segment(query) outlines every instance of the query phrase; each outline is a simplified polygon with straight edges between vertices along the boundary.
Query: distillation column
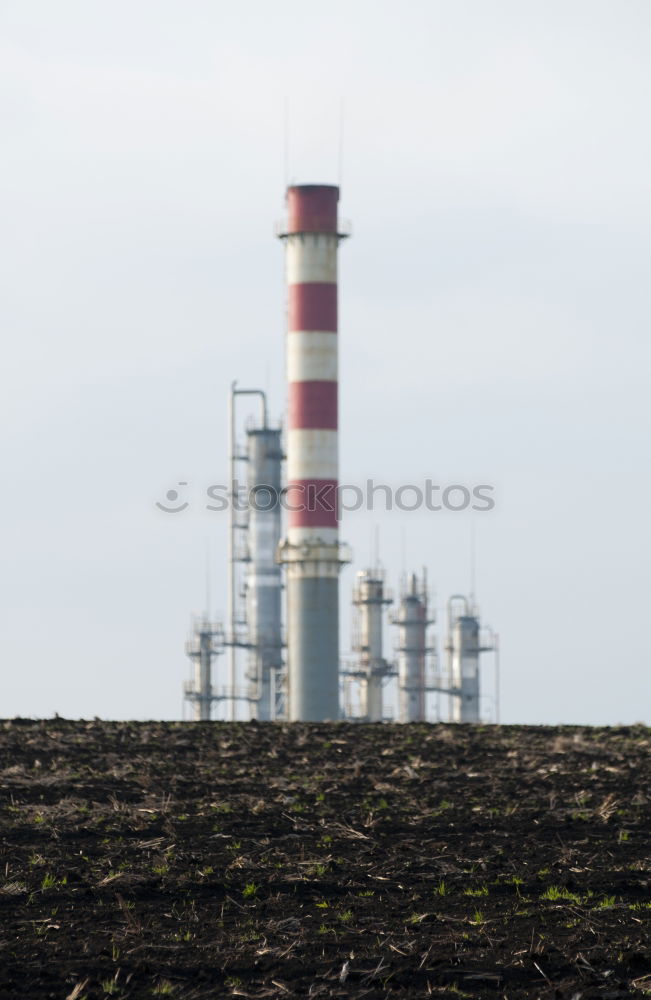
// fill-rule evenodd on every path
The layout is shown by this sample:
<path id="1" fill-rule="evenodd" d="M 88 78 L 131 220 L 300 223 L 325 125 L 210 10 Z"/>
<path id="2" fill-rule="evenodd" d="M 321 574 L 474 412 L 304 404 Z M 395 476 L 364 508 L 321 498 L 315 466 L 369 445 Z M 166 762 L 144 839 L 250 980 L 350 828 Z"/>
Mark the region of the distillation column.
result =
<path id="1" fill-rule="evenodd" d="M 287 224 L 280 236 L 285 242 L 288 310 L 287 341 L 288 416 L 286 505 L 288 510 L 288 531 L 279 556 L 286 563 L 289 720 L 319 721 L 339 718 L 339 641 L 338 576 L 343 558 L 338 536 L 337 501 L 338 467 L 337 255 L 340 238 L 337 208 L 340 189 L 329 185 L 300 185 L 287 188 Z"/>
<path id="2" fill-rule="evenodd" d="M 356 584 L 353 594 L 353 604 L 358 610 L 358 632 L 354 646 L 360 656 L 359 665 L 362 676 L 362 718 L 370 722 L 382 721 L 383 715 L 383 680 L 391 668 L 383 656 L 383 608 L 392 602 L 384 593 L 384 578 L 382 570 L 368 570 L 358 571 Z"/>
<path id="3" fill-rule="evenodd" d="M 194 664 L 193 679 L 184 683 L 184 697 L 191 703 L 194 721 L 210 721 L 212 703 L 221 699 L 215 694 L 212 684 L 212 664 L 214 659 L 223 652 L 223 630 L 221 625 L 209 621 L 206 616 L 193 622 L 193 637 L 186 642 L 186 653 Z"/>
<path id="4" fill-rule="evenodd" d="M 398 647 L 398 667 L 399 721 L 405 723 L 426 720 L 426 658 L 427 652 L 426 635 L 428 622 L 427 609 L 427 596 L 425 579 L 420 587 L 416 574 L 410 574 L 406 588 L 401 597 L 400 605 L 392 620 L 398 627 L 399 642 Z"/>
<path id="5" fill-rule="evenodd" d="M 245 586 L 246 602 L 247 642 L 249 649 L 248 677 L 252 687 L 252 705 L 258 720 L 265 721 L 277 718 L 281 691 L 282 661 L 281 602 L 281 568 L 276 559 L 276 554 L 281 535 L 281 508 L 280 503 L 282 451 L 280 430 L 266 426 L 247 430 L 247 481 L 249 502 L 248 537 L 248 560 Z"/>
<path id="6" fill-rule="evenodd" d="M 480 683 L 479 660 L 480 652 L 491 647 L 480 643 L 480 620 L 465 597 L 461 595 L 455 595 L 448 601 L 448 639 L 447 646 L 451 694 L 451 722 L 480 723 Z"/>

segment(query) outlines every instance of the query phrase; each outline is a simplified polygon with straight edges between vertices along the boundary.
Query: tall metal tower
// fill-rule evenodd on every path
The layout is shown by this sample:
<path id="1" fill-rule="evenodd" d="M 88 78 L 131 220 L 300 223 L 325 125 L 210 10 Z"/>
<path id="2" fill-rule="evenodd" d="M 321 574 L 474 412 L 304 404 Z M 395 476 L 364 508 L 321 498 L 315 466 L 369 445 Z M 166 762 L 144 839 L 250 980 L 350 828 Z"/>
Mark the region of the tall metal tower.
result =
<path id="1" fill-rule="evenodd" d="M 289 405 L 287 445 L 287 483 L 288 531 L 279 554 L 287 569 L 287 623 L 290 720 L 318 721 L 339 718 L 339 572 L 342 563 L 350 559 L 339 543 L 337 508 L 338 465 L 337 258 L 339 242 L 345 235 L 338 223 L 339 187 L 327 185 L 298 185 L 287 189 L 287 221 L 278 234 L 285 242 L 288 309 L 287 338 L 287 370 Z"/>
<path id="2" fill-rule="evenodd" d="M 244 702 L 247 715 L 263 720 L 286 718 L 286 680 L 282 657 L 282 590 L 281 567 L 277 560 L 277 552 L 281 536 L 281 472 L 283 459 L 280 428 L 269 426 L 266 393 L 258 388 L 237 388 L 235 381 L 231 386 L 229 406 L 230 446 L 228 626 L 224 643 L 228 650 L 228 664 L 230 700 L 230 718 L 235 720 L 237 702 Z M 256 397 L 259 413 L 257 421 L 247 418 L 245 448 L 238 444 L 237 402 L 244 396 Z M 246 650 L 246 671 L 242 668 L 241 655 Z M 241 683 L 245 672 L 247 683 Z"/>
<path id="3" fill-rule="evenodd" d="M 428 599 L 426 575 L 424 570 L 421 582 L 414 573 L 409 575 L 406 587 L 402 591 L 399 607 L 391 619 L 398 627 L 398 672 L 399 722 L 426 721 L 426 693 L 430 688 L 427 681 L 426 670 L 428 649 L 427 642 L 427 627 L 435 620 L 428 617 Z"/>
<path id="4" fill-rule="evenodd" d="M 447 692 L 451 697 L 450 721 L 476 723 L 481 722 L 480 689 L 480 668 L 479 659 L 482 652 L 495 650 L 496 646 L 494 638 L 491 634 L 481 629 L 477 608 L 464 595 L 453 595 L 448 602 L 448 634 L 447 643 L 449 688 Z M 496 714 L 498 694 L 496 693 Z"/>
<path id="5" fill-rule="evenodd" d="M 353 605 L 357 611 L 354 631 L 353 650 L 359 654 L 359 669 L 361 684 L 361 716 L 364 721 L 374 722 L 381 721 L 383 717 L 383 681 L 392 671 L 392 665 L 383 657 L 383 622 L 384 608 L 391 603 L 391 599 L 386 593 L 384 587 L 384 572 L 379 568 L 359 571 L 353 594 Z"/>
<path id="6" fill-rule="evenodd" d="M 261 722 L 286 717 L 286 699 L 282 655 L 281 598 L 282 589 L 281 570 L 276 555 L 281 536 L 281 509 L 280 502 L 282 454 L 280 429 L 263 426 L 250 428 L 246 432 L 247 478 L 249 513 L 247 531 L 248 559 L 245 582 L 246 625 L 248 649 L 248 679 L 250 683 L 252 712 Z"/>
<path id="7" fill-rule="evenodd" d="M 213 702 L 224 699 L 212 686 L 212 668 L 213 660 L 224 651 L 222 625 L 208 621 L 207 615 L 194 620 L 192 637 L 186 642 L 186 652 L 194 665 L 193 678 L 184 683 L 184 697 L 192 704 L 194 721 L 207 721 L 211 719 L 211 711 Z"/>

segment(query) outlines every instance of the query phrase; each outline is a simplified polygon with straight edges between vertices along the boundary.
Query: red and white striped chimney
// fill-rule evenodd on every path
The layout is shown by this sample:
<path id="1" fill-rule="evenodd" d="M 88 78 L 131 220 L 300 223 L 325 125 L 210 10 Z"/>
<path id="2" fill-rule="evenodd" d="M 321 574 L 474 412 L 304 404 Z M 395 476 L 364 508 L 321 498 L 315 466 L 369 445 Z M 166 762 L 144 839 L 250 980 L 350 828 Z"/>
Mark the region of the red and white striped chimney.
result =
<path id="1" fill-rule="evenodd" d="M 288 217 L 285 232 L 288 309 L 287 352 L 288 403 L 287 474 L 288 537 L 282 547 L 282 558 L 287 564 L 287 627 L 290 719 L 307 721 L 339 718 L 338 576 L 342 558 L 339 544 L 337 510 L 338 462 L 338 413 L 337 254 L 340 234 L 337 213 L 339 188 L 328 185 L 301 185 L 287 188 Z"/>

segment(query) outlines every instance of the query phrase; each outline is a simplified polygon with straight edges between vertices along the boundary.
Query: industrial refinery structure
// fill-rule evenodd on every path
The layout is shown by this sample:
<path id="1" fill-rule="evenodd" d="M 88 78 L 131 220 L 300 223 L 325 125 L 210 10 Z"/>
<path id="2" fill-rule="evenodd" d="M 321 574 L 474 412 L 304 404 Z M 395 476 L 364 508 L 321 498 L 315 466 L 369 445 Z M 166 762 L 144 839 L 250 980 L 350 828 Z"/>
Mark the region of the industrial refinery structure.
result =
<path id="1" fill-rule="evenodd" d="M 338 218 L 339 188 L 331 185 L 294 185 L 287 188 L 287 216 L 277 232 L 285 247 L 287 294 L 287 431 L 269 424 L 266 393 L 232 385 L 229 403 L 231 492 L 229 508 L 228 605 L 225 628 L 204 618 L 196 619 L 186 651 L 192 663 L 192 674 L 183 689 L 195 720 L 210 720 L 214 704 L 221 718 L 255 718 L 259 720 L 321 721 L 347 718 L 362 722 L 401 721 L 481 722 L 480 654 L 493 650 L 497 677 L 497 639 L 482 627 L 473 598 L 455 596 L 449 600 L 444 662 L 440 665 L 431 628 L 434 622 L 425 570 L 405 576 L 396 603 L 385 586 L 385 574 L 379 565 L 358 571 L 352 595 L 353 616 L 352 659 L 341 660 L 339 626 L 339 580 L 341 567 L 352 560 L 349 548 L 339 539 L 338 494 L 338 250 L 349 231 Z M 393 655 L 386 656 L 384 637 L 386 620 L 394 624 L 397 641 Z M 239 416 L 243 396 L 257 403 L 243 422 Z M 237 483 L 246 483 L 246 504 L 237 494 Z M 397 702 L 397 718 L 390 713 L 390 701 Z M 496 682 L 494 721 L 498 719 Z M 447 713 L 440 703 L 447 698 Z"/>

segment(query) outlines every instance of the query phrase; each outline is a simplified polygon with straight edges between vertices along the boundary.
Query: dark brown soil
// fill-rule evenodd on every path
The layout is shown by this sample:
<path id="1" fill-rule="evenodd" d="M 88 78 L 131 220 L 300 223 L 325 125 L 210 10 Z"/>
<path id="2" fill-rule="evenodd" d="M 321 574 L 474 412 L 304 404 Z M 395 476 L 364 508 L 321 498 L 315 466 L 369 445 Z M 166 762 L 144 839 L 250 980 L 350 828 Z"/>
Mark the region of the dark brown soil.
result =
<path id="1" fill-rule="evenodd" d="M 649 859 L 649 730 L 643 727 L 607 729 L 437 726 L 124 723 L 16 720 L 0 723 L 1 826 L 0 831 L 0 997 L 20 1000 L 170 997 L 400 997 L 615 998 L 651 994 Z"/>

